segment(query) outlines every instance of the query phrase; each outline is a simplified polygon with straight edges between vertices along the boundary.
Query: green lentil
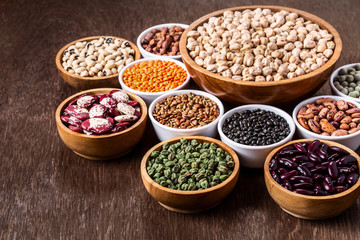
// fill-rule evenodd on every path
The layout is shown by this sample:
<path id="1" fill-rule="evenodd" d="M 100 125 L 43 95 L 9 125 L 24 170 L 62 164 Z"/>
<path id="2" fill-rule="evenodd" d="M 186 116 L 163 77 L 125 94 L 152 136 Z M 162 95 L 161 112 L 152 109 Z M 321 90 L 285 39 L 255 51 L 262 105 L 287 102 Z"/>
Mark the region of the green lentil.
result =
<path id="1" fill-rule="evenodd" d="M 150 155 L 146 168 L 149 175 L 155 182 L 163 186 L 171 189 L 187 191 L 206 189 L 217 185 L 226 180 L 232 173 L 235 166 L 233 159 L 229 153 L 223 150 L 213 143 L 210 144 L 206 142 L 201 143 L 196 140 L 192 140 L 190 141 L 183 138 L 178 142 L 170 145 L 166 143 L 162 146 L 161 151 L 153 151 Z"/>

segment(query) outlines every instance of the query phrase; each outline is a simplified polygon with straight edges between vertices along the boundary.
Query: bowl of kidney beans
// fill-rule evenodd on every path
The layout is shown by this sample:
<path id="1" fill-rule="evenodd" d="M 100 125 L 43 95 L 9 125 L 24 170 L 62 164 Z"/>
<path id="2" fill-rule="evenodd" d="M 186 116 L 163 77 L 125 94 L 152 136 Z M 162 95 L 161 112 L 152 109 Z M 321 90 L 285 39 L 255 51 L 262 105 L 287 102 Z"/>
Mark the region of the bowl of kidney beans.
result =
<path id="1" fill-rule="evenodd" d="M 71 96 L 62 102 L 57 109 L 55 115 L 58 132 L 64 143 L 77 154 L 83 157 L 94 160 L 101 160 L 114 159 L 124 155 L 131 151 L 142 138 L 146 126 L 147 116 L 147 108 L 145 103 L 139 96 L 123 90 L 111 88 L 99 88 L 80 92 Z"/>
<path id="2" fill-rule="evenodd" d="M 289 142 L 275 149 L 268 155 L 264 164 L 264 173 L 266 186 L 269 193 L 276 203 L 286 212 L 294 216 L 305 219 L 327 219 L 338 215 L 351 206 L 356 200 L 360 194 L 359 168 L 360 164 L 360 158 L 354 151 L 347 147 L 336 142 L 324 140 L 312 139 L 302 139 Z"/>
<path id="3" fill-rule="evenodd" d="M 227 112 L 219 119 L 218 130 L 221 140 L 234 149 L 239 156 L 242 166 L 253 168 L 262 168 L 266 157 L 271 150 L 291 140 L 295 132 L 295 125 L 290 115 L 278 108 L 272 106 L 259 104 L 250 104 L 237 107 Z"/>

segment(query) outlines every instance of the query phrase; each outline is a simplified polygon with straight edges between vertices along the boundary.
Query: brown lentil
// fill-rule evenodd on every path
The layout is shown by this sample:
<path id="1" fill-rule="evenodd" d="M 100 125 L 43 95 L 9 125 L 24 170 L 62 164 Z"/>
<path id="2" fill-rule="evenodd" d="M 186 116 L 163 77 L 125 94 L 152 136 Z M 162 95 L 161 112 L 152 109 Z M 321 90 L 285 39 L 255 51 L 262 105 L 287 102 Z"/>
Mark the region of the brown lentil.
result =
<path id="1" fill-rule="evenodd" d="M 220 112 L 219 108 L 216 103 L 212 100 L 206 97 L 192 93 L 187 93 L 174 96 L 170 96 L 159 102 L 155 106 L 153 113 L 152 113 L 155 120 L 164 125 L 169 127 L 183 129 L 188 129 L 200 127 L 210 123 L 214 121 L 218 117 Z"/>

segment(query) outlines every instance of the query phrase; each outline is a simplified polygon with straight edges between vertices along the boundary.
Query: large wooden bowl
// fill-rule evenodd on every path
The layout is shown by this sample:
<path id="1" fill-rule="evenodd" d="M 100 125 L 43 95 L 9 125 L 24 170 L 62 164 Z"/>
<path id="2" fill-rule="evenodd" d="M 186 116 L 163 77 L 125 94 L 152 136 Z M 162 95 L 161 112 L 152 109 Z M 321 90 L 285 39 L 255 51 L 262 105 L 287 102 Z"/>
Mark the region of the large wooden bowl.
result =
<path id="1" fill-rule="evenodd" d="M 93 37 L 88 37 L 76 40 L 66 45 L 58 51 L 57 55 L 55 60 L 57 68 L 61 76 L 64 80 L 67 83 L 75 89 L 84 90 L 96 88 L 110 87 L 117 88 L 121 88 L 118 80 L 119 73 L 113 74 L 108 76 L 100 77 L 82 77 L 78 75 L 72 74 L 65 70 L 62 64 L 62 59 L 64 51 L 70 46 L 80 41 L 84 41 L 89 42 L 96 39 L 98 39 L 102 36 L 91 36 Z M 107 36 L 113 38 L 118 39 L 129 42 L 130 46 L 135 52 L 134 60 L 140 59 L 141 55 L 139 50 L 136 45 L 129 41 L 125 39 L 111 36 Z"/>
<path id="2" fill-rule="evenodd" d="M 134 125 L 122 131 L 115 133 L 100 135 L 88 135 L 75 132 L 64 125 L 60 118 L 64 110 L 71 101 L 84 94 L 107 94 L 112 90 L 116 90 L 113 88 L 100 88 L 80 92 L 71 96 L 62 102 L 58 107 L 55 114 L 57 129 L 60 136 L 65 145 L 75 152 L 78 155 L 91 160 L 105 160 L 118 158 L 130 152 L 142 138 L 146 127 L 147 115 L 147 107 L 144 101 L 135 94 L 125 91 L 130 97 L 133 100 L 139 102 L 142 115 Z"/>
<path id="3" fill-rule="evenodd" d="M 180 40 L 180 50 L 183 61 L 193 79 L 199 87 L 226 101 L 234 103 L 251 103 L 274 104 L 278 104 L 290 102 L 294 102 L 300 98 L 309 96 L 316 92 L 326 81 L 334 69 L 336 63 L 340 56 L 342 48 L 342 42 L 339 33 L 328 23 L 322 19 L 316 16 L 306 12 L 292 8 L 276 6 L 251 6 L 235 7 L 221 10 L 205 15 L 191 24 L 184 32 Z M 213 73 L 198 65 L 190 56 L 186 47 L 187 37 L 188 32 L 194 30 L 205 22 L 211 17 L 222 15 L 226 11 L 242 11 L 246 9 L 255 9 L 258 8 L 268 8 L 275 12 L 283 10 L 298 13 L 300 16 L 317 24 L 323 29 L 328 30 L 334 37 L 334 41 L 336 45 L 332 57 L 321 67 L 310 73 L 294 78 L 284 80 L 268 82 L 240 81 L 224 77 L 218 74 Z"/>
<path id="4" fill-rule="evenodd" d="M 320 219 L 325 219 L 337 216 L 350 207 L 360 195 L 360 180 L 358 180 L 356 184 L 349 189 L 341 193 L 327 196 L 309 196 L 295 193 L 286 189 L 276 182 L 272 177 L 269 170 L 269 163 L 274 154 L 282 148 L 297 142 L 303 143 L 304 142 L 311 142 L 315 139 L 303 139 L 292 141 L 273 150 L 266 159 L 264 165 L 264 173 L 266 186 L 269 193 L 275 202 L 286 212 L 294 216 L 299 218 L 315 220 Z M 349 148 L 335 142 L 324 140 L 319 140 L 323 143 L 325 143 L 329 146 L 336 146 L 344 149 L 357 158 L 357 164 L 360 169 L 360 157 L 353 151 Z"/>
<path id="5" fill-rule="evenodd" d="M 144 156 L 141 163 L 141 175 L 144 186 L 151 196 L 167 209 L 177 212 L 186 213 L 192 213 L 204 211 L 212 208 L 219 204 L 233 189 L 235 186 L 239 176 L 240 165 L 239 160 L 235 152 L 230 147 L 218 140 L 212 138 L 199 136 L 188 136 L 184 137 L 177 137 L 161 142 L 150 149 Z M 149 159 L 149 156 L 153 151 L 161 149 L 162 145 L 166 143 L 177 143 L 182 138 L 190 140 L 195 139 L 199 142 L 204 142 L 215 143 L 219 147 L 231 155 L 235 163 L 233 173 L 225 181 L 220 184 L 210 188 L 202 190 L 188 191 L 175 190 L 161 186 L 154 181 L 147 173 L 146 166 Z"/>

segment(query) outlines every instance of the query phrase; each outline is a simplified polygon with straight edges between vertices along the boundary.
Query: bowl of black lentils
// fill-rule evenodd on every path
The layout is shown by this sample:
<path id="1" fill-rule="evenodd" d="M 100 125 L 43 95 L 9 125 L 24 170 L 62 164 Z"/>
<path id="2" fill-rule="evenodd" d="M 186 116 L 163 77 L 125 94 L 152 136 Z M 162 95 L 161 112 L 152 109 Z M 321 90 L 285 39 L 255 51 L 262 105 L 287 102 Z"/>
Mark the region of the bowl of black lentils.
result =
<path id="1" fill-rule="evenodd" d="M 273 149 L 291 140 L 292 140 L 296 128 L 291 116 L 281 109 L 267 105 L 254 104 L 237 107 L 227 112 L 219 119 L 218 130 L 221 140 L 235 150 L 239 157 L 242 165 L 243 166 L 251 168 L 262 168 L 267 155 Z"/>
<path id="2" fill-rule="evenodd" d="M 187 136 L 174 138 L 161 142 L 150 149 L 144 156 L 141 163 L 141 175 L 144 186 L 151 196 L 167 209 L 178 212 L 187 213 L 201 212 L 212 208 L 219 204 L 234 188 L 239 176 L 240 165 L 238 157 L 234 151 L 228 146 L 219 140 L 207 137 L 199 136 Z"/>

